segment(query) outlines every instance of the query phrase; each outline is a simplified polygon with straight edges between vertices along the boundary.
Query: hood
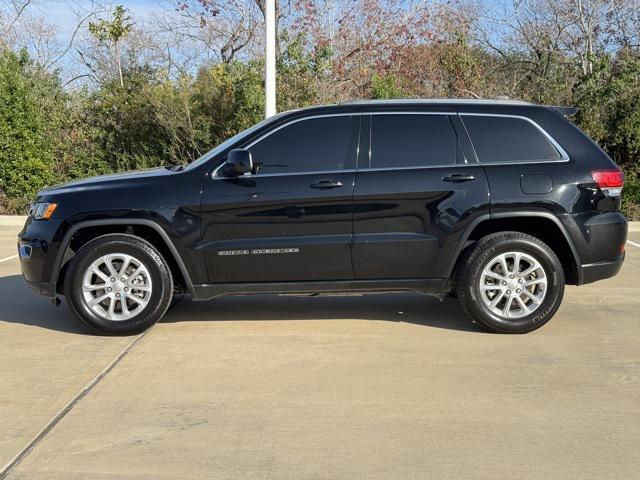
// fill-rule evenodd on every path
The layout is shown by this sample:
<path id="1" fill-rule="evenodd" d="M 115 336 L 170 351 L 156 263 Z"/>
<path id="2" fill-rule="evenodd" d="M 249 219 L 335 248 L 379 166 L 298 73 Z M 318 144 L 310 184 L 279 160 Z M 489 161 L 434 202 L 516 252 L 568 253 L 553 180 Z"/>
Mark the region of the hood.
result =
<path id="1" fill-rule="evenodd" d="M 133 186 L 139 184 L 146 183 L 150 180 L 160 177 L 170 176 L 176 172 L 164 167 L 160 167 L 150 169 L 110 174 L 98 176 L 77 180 L 55 185 L 42 190 L 39 195 L 45 195 L 71 192 L 75 192 L 98 188 L 108 188 L 112 186 L 123 186 L 123 184 L 129 183 Z"/>

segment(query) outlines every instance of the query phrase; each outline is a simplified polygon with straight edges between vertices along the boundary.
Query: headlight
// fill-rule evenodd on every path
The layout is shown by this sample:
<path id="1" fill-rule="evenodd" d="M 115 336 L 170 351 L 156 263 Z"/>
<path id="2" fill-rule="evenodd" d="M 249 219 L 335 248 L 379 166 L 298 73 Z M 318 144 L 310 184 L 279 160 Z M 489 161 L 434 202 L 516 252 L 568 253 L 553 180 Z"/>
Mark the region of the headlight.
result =
<path id="1" fill-rule="evenodd" d="M 29 216 L 36 220 L 46 220 L 50 218 L 53 214 L 57 207 L 57 203 L 44 202 L 46 203 L 33 203 L 29 210 Z"/>

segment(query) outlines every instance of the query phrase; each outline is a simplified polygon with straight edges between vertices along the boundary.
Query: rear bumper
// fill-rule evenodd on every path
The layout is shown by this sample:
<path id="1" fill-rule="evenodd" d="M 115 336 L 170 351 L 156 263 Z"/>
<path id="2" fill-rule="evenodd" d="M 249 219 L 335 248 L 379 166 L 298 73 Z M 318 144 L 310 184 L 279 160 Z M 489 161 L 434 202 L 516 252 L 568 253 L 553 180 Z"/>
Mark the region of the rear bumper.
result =
<path id="1" fill-rule="evenodd" d="M 572 248 L 576 262 L 578 275 L 577 284 L 581 285 L 612 277 L 618 273 L 625 258 L 624 247 L 626 242 L 628 225 L 625 217 L 619 212 L 586 212 L 579 214 L 562 216 L 563 222 L 569 234 L 568 239 L 573 244 Z"/>
<path id="2" fill-rule="evenodd" d="M 625 256 L 624 252 L 615 259 L 615 260 L 582 265 L 582 284 L 586 284 L 612 277 L 618 274 L 624 261 Z"/>

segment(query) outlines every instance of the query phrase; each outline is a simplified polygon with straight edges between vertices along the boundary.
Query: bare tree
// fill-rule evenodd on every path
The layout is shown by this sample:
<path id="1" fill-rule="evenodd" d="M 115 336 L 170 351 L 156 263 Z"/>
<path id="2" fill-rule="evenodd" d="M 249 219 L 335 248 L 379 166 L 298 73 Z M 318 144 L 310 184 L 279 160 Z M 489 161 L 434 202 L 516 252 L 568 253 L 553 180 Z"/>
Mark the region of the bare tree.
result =
<path id="1" fill-rule="evenodd" d="M 578 62 L 583 76 L 592 75 L 595 56 L 608 52 L 614 52 L 619 48 L 637 46 L 640 29 L 640 2 L 636 0 L 514 0 L 510 9 L 486 15 L 477 24 L 477 31 L 483 45 L 502 57 L 514 72 L 521 70 L 526 74 L 522 80 L 533 77 L 546 78 L 553 66 L 563 62 Z M 518 62 L 518 69 L 512 68 Z"/>
<path id="2" fill-rule="evenodd" d="M 619 47 L 619 48 L 634 49 L 640 48 L 640 0 L 614 0 L 611 7 L 607 13 L 607 18 L 606 33 L 609 43 Z"/>
<path id="3" fill-rule="evenodd" d="M 16 28 L 21 20 L 26 14 L 28 7 L 32 4 L 32 0 L 8 0 L 4 5 L 0 5 L 0 46 L 3 48 L 10 48 L 13 40 L 16 38 L 17 34 Z"/>
<path id="4" fill-rule="evenodd" d="M 263 17 L 261 0 L 229 0 L 225 1 L 217 0 L 186 0 L 177 2 L 177 6 L 180 22 L 172 28 L 174 33 L 185 39 L 196 42 L 214 54 L 220 62 L 227 63 L 232 60 L 256 38 L 256 31 L 260 28 Z"/>
<path id="5" fill-rule="evenodd" d="M 566 44 L 568 49 L 579 58 L 583 75 L 589 75 L 593 73 L 593 60 L 597 49 L 604 50 L 606 40 L 605 36 L 608 13 L 614 3 L 610 0 L 567 0 L 559 4 L 569 26 L 566 31 L 567 37 Z"/>

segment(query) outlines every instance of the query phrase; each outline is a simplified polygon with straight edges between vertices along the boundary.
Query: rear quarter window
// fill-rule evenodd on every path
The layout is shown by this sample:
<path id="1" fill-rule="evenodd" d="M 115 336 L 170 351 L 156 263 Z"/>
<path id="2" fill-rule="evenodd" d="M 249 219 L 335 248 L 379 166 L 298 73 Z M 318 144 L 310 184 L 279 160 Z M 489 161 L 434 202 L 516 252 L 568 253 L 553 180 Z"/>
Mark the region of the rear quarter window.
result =
<path id="1" fill-rule="evenodd" d="M 545 134 L 531 122 L 522 118 L 463 114 L 462 119 L 467 130 L 480 163 L 509 163 L 554 161 L 562 159 L 560 153 Z"/>

